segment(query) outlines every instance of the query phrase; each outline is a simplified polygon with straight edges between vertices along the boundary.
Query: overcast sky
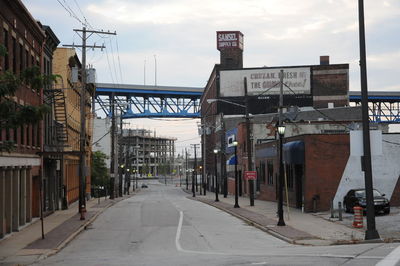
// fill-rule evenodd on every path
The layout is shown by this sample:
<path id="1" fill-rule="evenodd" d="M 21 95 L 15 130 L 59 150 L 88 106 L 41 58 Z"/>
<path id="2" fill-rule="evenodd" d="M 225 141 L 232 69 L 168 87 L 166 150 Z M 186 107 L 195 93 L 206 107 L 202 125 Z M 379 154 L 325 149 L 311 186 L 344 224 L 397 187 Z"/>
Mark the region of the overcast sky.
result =
<path id="1" fill-rule="evenodd" d="M 159 0 L 23 0 L 33 17 L 50 26 L 63 44 L 80 43 L 80 39 L 71 29 L 83 27 L 80 21 L 87 21 L 93 28 L 113 31 L 117 31 L 117 37 L 107 35 L 105 39 L 93 34 L 87 43 L 106 44 L 106 51 L 97 50 L 88 52 L 88 62 L 96 68 L 99 82 L 104 82 L 153 85 L 155 81 L 155 58 L 157 62 L 157 85 L 204 87 L 215 63 L 219 63 L 219 53 L 216 48 L 216 30 L 240 30 L 244 35 L 244 67 L 277 66 L 319 64 L 319 55 L 329 55 L 331 63 L 350 63 L 350 90 L 360 90 L 359 74 L 358 11 L 358 0 Z M 400 46 L 400 0 L 364 0 L 365 7 L 367 60 L 369 90 L 400 90 L 399 78 Z M 191 143 L 198 143 L 196 120 L 179 122 L 152 120 L 129 120 L 136 126 L 156 129 L 159 135 L 178 137 L 177 148 L 178 153 Z"/>

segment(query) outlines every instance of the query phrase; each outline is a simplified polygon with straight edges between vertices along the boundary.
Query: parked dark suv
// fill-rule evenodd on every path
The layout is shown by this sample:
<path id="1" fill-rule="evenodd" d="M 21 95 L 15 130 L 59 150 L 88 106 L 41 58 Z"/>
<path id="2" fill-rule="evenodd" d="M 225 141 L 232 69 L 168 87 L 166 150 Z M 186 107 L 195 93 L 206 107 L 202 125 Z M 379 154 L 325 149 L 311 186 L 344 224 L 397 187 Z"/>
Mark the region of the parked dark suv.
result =
<path id="1" fill-rule="evenodd" d="M 366 209 L 366 198 L 365 189 L 351 189 L 346 195 L 344 198 L 343 202 L 344 206 L 346 212 L 353 212 L 353 207 L 356 206 L 361 206 L 364 210 L 365 213 Z M 376 213 L 380 212 L 384 212 L 385 214 L 389 214 L 390 212 L 390 204 L 389 200 L 385 197 L 385 194 L 382 194 L 378 191 L 374 189 L 373 191 L 375 211 Z"/>

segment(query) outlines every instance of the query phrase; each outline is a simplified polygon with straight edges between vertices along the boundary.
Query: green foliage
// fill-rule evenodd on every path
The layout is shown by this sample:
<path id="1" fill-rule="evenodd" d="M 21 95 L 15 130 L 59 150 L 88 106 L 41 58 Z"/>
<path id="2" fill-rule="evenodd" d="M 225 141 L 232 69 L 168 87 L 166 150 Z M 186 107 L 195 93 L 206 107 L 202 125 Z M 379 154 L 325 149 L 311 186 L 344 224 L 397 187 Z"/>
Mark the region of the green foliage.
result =
<path id="1" fill-rule="evenodd" d="M 109 182 L 109 175 L 105 160 L 107 159 L 107 158 L 106 154 L 105 154 L 100 151 L 97 151 L 92 154 L 91 175 L 91 182 L 93 186 L 108 186 Z"/>
<path id="2" fill-rule="evenodd" d="M 158 168 L 158 172 L 163 175 L 167 175 L 171 173 L 171 165 L 168 163 L 163 163 L 165 164 L 160 164 Z"/>
<path id="3" fill-rule="evenodd" d="M 0 130 L 4 128 L 17 128 L 22 125 L 35 124 L 42 120 L 44 115 L 51 111 L 51 107 L 46 105 L 33 106 L 27 105 L 21 105 L 15 102 L 12 98 L 15 94 L 18 88 L 25 86 L 35 91 L 39 91 L 46 86 L 56 81 L 59 76 L 57 75 L 42 75 L 38 66 L 35 66 L 25 69 L 20 75 L 16 75 L 9 71 L 0 74 Z M 13 145 L 7 142 L 3 142 L 0 146 L 0 151 L 11 151 Z M 4 56 L 8 53 L 4 46 L 0 45 L 0 57 Z"/>
<path id="4" fill-rule="evenodd" d="M 144 164 L 141 170 L 141 174 L 143 175 L 147 175 L 150 169 L 150 168 L 148 164 Z"/>
<path id="5" fill-rule="evenodd" d="M 4 46 L 0 44 L 0 56 L 4 56 L 7 55 L 7 50 Z"/>

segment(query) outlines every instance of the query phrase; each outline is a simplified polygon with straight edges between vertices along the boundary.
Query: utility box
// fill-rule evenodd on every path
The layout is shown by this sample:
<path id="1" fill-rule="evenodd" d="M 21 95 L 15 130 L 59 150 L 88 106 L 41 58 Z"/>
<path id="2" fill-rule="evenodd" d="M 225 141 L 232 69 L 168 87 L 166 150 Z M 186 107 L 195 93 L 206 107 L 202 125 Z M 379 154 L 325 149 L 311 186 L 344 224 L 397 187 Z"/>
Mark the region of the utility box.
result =
<path id="1" fill-rule="evenodd" d="M 92 68 L 88 68 L 90 69 L 87 69 L 87 83 L 96 83 L 96 69 Z"/>

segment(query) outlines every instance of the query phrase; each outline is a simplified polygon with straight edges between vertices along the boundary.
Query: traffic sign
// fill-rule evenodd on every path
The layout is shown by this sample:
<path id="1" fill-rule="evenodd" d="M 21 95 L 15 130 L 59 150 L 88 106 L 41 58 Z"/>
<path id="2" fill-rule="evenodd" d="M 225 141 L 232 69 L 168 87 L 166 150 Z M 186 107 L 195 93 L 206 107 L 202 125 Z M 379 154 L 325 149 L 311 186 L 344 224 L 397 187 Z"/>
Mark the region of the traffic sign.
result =
<path id="1" fill-rule="evenodd" d="M 245 170 L 244 175 L 245 180 L 256 180 L 257 176 L 257 175 L 256 171 L 246 171 Z"/>

